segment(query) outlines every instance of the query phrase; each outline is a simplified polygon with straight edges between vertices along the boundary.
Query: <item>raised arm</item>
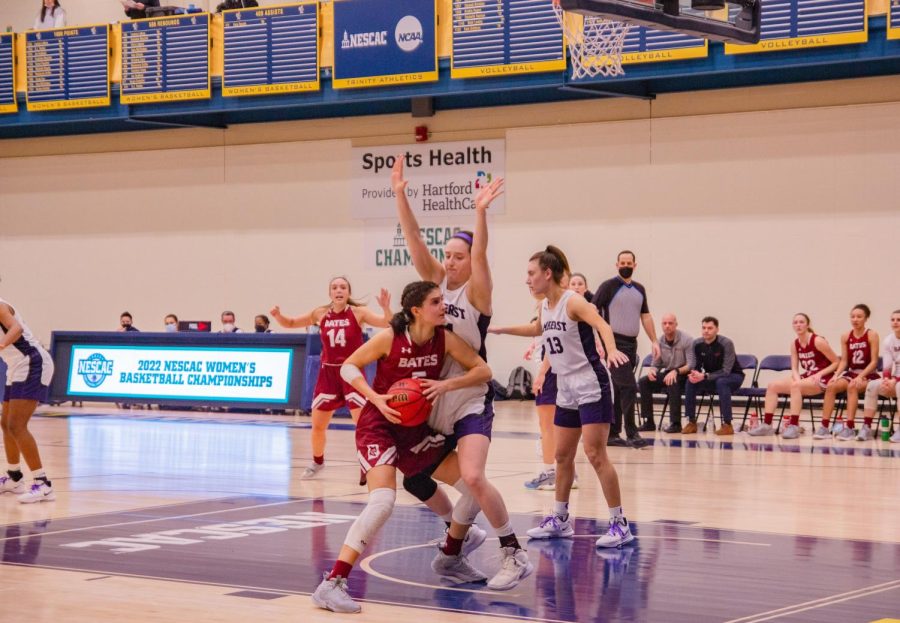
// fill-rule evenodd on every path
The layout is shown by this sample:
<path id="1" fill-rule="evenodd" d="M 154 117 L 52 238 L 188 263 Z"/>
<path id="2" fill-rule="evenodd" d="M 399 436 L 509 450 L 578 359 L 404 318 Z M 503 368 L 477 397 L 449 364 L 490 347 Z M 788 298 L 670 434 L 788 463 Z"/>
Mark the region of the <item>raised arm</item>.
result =
<path id="1" fill-rule="evenodd" d="M 599 314 L 596 307 L 580 296 L 570 296 L 567 302 L 567 313 L 570 318 L 587 323 L 598 332 L 606 348 L 608 362 L 615 367 L 628 363 L 628 357 L 623 353 L 617 350 L 613 333 L 611 327 Z"/>
<path id="2" fill-rule="evenodd" d="M 483 359 L 462 339 L 450 331 L 445 331 L 445 353 L 463 366 L 467 371 L 464 375 L 441 380 L 424 379 L 421 385 L 426 388 L 424 393 L 425 397 L 432 401 L 442 394 L 458 389 L 488 383 L 492 377 L 491 370 Z"/>
<path id="3" fill-rule="evenodd" d="M 405 155 L 397 155 L 392 171 L 391 184 L 396 197 L 399 222 L 415 268 L 422 279 L 431 281 L 440 284 L 445 275 L 443 266 L 429 251 L 421 237 L 419 226 L 409 204 L 406 192 L 408 181 L 403 178 L 403 164 Z"/>
<path id="4" fill-rule="evenodd" d="M 487 211 L 493 200 L 503 194 L 504 178 L 498 178 L 479 191 L 475 199 L 476 221 L 471 252 L 472 273 L 469 282 L 468 293 L 475 308 L 485 315 L 492 315 L 492 278 L 487 255 L 488 240 Z"/>
<path id="5" fill-rule="evenodd" d="M 23 329 L 21 325 L 14 317 L 14 310 L 7 303 L 0 303 L 0 322 L 5 328 L 5 336 L 0 341 L 0 350 L 10 346 L 16 342 L 23 335 Z"/>
<path id="6" fill-rule="evenodd" d="M 355 308 L 358 322 L 365 323 L 373 327 L 384 328 L 388 327 L 393 314 L 390 307 L 391 297 L 388 290 L 382 288 L 378 297 L 377 301 L 382 310 L 382 314 L 378 314 L 367 307 Z"/>
<path id="7" fill-rule="evenodd" d="M 303 328 L 318 323 L 325 311 L 325 307 L 319 307 L 306 314 L 295 317 L 289 317 L 285 316 L 281 313 L 280 306 L 276 305 L 270 310 L 270 314 L 282 328 Z"/>

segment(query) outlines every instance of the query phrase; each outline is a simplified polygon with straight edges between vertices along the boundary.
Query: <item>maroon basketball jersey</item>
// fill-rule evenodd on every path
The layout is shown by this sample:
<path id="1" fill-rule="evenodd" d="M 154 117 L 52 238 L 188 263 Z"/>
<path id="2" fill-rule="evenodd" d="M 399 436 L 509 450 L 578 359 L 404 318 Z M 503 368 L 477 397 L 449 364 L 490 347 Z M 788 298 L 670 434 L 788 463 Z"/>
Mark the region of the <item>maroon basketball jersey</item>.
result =
<path id="1" fill-rule="evenodd" d="M 851 330 L 847 344 L 849 356 L 848 369 L 854 372 L 860 372 L 866 368 L 872 360 L 872 352 L 868 337 L 869 330 L 867 329 L 860 338 L 856 338 Z"/>
<path id="2" fill-rule="evenodd" d="M 806 378 L 815 374 L 831 365 L 829 359 L 820 351 L 815 346 L 816 334 L 811 334 L 808 342 L 805 347 L 801 345 L 799 339 L 795 339 L 795 345 L 798 355 L 801 378 Z"/>
<path id="3" fill-rule="evenodd" d="M 390 355 L 378 361 L 376 374 L 372 387 L 378 394 L 386 394 L 391 386 L 399 380 L 414 377 L 419 378 L 438 379 L 443 365 L 445 353 L 445 340 L 444 327 L 437 327 L 431 340 L 421 345 L 416 345 L 410 338 L 408 332 L 399 335 L 395 334 L 393 338 Z"/>
<path id="4" fill-rule="evenodd" d="M 335 312 L 329 309 L 319 322 L 322 345 L 321 363 L 331 365 L 340 365 L 363 344 L 363 331 L 356 318 L 351 307 L 347 306 L 342 312 Z"/>

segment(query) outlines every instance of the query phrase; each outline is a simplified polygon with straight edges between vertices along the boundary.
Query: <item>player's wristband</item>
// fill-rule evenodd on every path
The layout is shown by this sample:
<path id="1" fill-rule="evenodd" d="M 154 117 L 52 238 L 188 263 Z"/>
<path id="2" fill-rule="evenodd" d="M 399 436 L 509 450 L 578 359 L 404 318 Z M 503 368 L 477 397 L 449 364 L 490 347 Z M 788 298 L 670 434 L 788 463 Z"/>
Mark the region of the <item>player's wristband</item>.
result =
<path id="1" fill-rule="evenodd" d="M 348 363 L 344 363 L 340 369 L 341 378 L 347 383 L 352 385 L 352 383 L 355 379 L 363 377 L 362 371 L 355 365 Z"/>

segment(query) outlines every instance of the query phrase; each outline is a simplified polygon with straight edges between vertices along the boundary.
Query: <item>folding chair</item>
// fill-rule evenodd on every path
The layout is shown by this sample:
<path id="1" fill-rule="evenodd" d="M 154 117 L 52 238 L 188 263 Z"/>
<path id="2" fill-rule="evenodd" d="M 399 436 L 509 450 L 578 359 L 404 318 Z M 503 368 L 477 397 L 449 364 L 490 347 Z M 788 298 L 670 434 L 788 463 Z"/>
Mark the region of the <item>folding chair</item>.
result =
<path id="1" fill-rule="evenodd" d="M 750 393 L 745 393 L 750 391 L 757 380 L 759 363 L 756 356 L 748 354 L 736 354 L 737 361 L 743 371 L 752 369 L 751 378 L 751 387 L 742 387 L 733 392 L 732 397 L 746 397 L 748 405 L 745 409 L 744 420 L 746 419 L 749 408 L 749 403 L 755 397 Z M 705 393 L 698 398 L 701 405 L 708 395 L 710 400 L 706 416 L 703 427 L 705 433 L 711 418 L 714 426 L 713 404 L 716 397 L 714 395 Z M 744 421 L 742 421 L 741 428 L 743 428 Z"/>
<path id="2" fill-rule="evenodd" d="M 790 356 L 778 355 L 770 355 L 763 358 L 760 362 L 754 374 L 750 387 L 744 388 L 740 388 L 735 394 L 746 398 L 745 410 L 740 428 L 743 429 L 750 410 L 751 406 L 755 404 L 757 409 L 757 413 L 763 413 L 763 401 L 767 389 L 759 387 L 759 380 L 760 376 L 763 371 L 775 372 L 783 372 L 791 369 L 791 360 Z"/>

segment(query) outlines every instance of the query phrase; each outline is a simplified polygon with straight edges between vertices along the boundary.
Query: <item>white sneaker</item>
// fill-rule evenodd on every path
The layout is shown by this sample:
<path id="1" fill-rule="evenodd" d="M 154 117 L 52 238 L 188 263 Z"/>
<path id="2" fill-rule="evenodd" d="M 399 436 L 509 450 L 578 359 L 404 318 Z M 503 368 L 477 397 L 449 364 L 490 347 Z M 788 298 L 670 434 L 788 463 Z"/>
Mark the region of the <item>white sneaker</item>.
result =
<path id="1" fill-rule="evenodd" d="M 856 432 L 854 428 L 844 426 L 835 436 L 837 440 L 842 441 L 848 441 L 856 437 Z"/>
<path id="2" fill-rule="evenodd" d="M 324 469 L 324 463 L 319 464 L 314 461 L 306 468 L 301 476 L 301 479 L 309 479 L 315 477 L 318 473 Z"/>
<path id="3" fill-rule="evenodd" d="M 856 441 L 869 441 L 874 439 L 874 434 L 871 428 L 864 424 L 860 429 L 856 437 Z"/>
<path id="4" fill-rule="evenodd" d="M 553 513 L 552 513 L 543 519 L 538 527 L 529 529 L 526 533 L 529 538 L 538 539 L 567 538 L 572 538 L 575 534 L 568 516 L 565 520 Z"/>
<path id="5" fill-rule="evenodd" d="M 900 428 L 899 426 L 897 430 L 889 439 L 890 443 L 900 443 Z"/>
<path id="6" fill-rule="evenodd" d="M 18 496 L 19 503 L 28 504 L 55 500 L 55 494 L 51 486 L 46 481 L 40 481 L 32 484 L 28 490 Z"/>
<path id="7" fill-rule="evenodd" d="M 313 603 L 320 608 L 339 613 L 359 613 L 361 609 L 360 605 L 354 601 L 348 592 L 347 579 L 337 577 L 329 580 L 327 572 L 323 578 L 323 580 L 311 596 Z"/>
<path id="8" fill-rule="evenodd" d="M 636 538 L 631 532 L 627 521 L 623 516 L 610 521 L 608 532 L 604 535 L 597 539 L 595 543 L 596 547 L 612 548 L 624 545 L 632 541 Z"/>
<path id="9" fill-rule="evenodd" d="M 820 424 L 813 435 L 813 439 L 818 440 L 822 440 L 831 438 L 831 434 L 826 426 Z"/>
<path id="10" fill-rule="evenodd" d="M 525 488 L 531 490 L 555 490 L 555 470 L 548 470 L 541 472 L 534 478 L 524 483 Z"/>
<path id="11" fill-rule="evenodd" d="M 487 576 L 483 573 L 472 566 L 465 554 L 453 555 L 446 554 L 439 549 L 431 564 L 432 570 L 437 574 L 449 580 L 455 584 L 483 582 L 487 580 Z"/>
<path id="12" fill-rule="evenodd" d="M 782 431 L 780 436 L 784 439 L 795 439 L 799 438 L 801 433 L 799 425 L 787 425 Z"/>
<path id="13" fill-rule="evenodd" d="M 775 430 L 773 426 L 764 422 L 760 422 L 756 427 L 751 429 L 748 433 L 751 436 L 767 436 L 775 434 Z"/>
<path id="14" fill-rule="evenodd" d="M 24 478 L 18 481 L 14 481 L 10 476 L 0 476 L 0 494 L 10 492 L 17 495 L 25 493 L 26 489 Z"/>
<path id="15" fill-rule="evenodd" d="M 528 576 L 533 572 L 534 568 L 528 557 L 527 552 L 521 548 L 517 550 L 512 547 L 501 548 L 503 558 L 500 571 L 488 582 L 487 587 L 492 590 L 502 591 L 511 589 L 518 585 L 521 580 Z"/>

